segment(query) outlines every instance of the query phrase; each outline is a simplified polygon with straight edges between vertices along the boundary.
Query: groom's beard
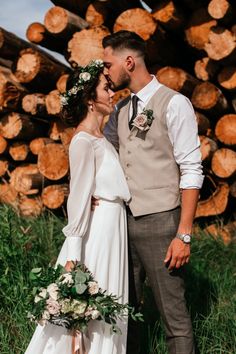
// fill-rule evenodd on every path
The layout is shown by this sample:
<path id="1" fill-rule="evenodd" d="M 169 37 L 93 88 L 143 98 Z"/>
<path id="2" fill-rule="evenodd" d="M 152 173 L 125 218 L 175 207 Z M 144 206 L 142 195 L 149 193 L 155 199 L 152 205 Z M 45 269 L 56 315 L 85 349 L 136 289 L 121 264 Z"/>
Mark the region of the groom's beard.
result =
<path id="1" fill-rule="evenodd" d="M 109 76 L 110 85 L 111 89 L 115 91 L 121 90 L 126 88 L 129 87 L 131 79 L 130 78 L 128 74 L 125 71 L 121 72 L 116 82 L 113 82 Z"/>

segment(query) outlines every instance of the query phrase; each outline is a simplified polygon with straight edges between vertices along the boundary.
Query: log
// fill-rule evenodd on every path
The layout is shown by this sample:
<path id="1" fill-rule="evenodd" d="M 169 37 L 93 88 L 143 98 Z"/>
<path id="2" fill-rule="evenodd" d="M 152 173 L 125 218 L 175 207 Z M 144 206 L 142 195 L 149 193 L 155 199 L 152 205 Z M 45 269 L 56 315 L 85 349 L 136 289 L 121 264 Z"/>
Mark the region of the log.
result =
<path id="1" fill-rule="evenodd" d="M 2 67 L 0 67 L 0 108 L 3 109 L 16 110 L 21 109 L 21 102 L 25 94 L 27 94 L 27 90 L 20 84 L 8 68 Z"/>
<path id="2" fill-rule="evenodd" d="M 159 81 L 163 84 L 172 89 L 182 93 L 183 94 L 190 98 L 196 85 L 199 84 L 199 80 L 192 76 L 182 69 L 168 66 L 166 66 L 157 71 L 156 76 Z"/>
<path id="3" fill-rule="evenodd" d="M 26 165 L 19 166 L 14 169 L 11 173 L 10 178 L 10 185 L 18 192 L 24 193 L 25 191 L 30 191 L 28 189 L 26 190 L 26 188 L 23 180 L 23 176 L 29 175 L 38 174 L 39 172 L 37 164 L 24 164 Z M 32 192 L 35 193 L 35 191 Z"/>
<path id="4" fill-rule="evenodd" d="M 205 47 L 205 43 L 207 43 L 209 34 L 211 27 L 215 26 L 217 25 L 217 21 L 211 18 L 206 9 L 205 8 L 201 8 L 193 12 L 193 13 L 186 27 L 185 33 L 186 39 L 190 46 L 191 46 L 199 50 L 203 50 Z"/>
<path id="5" fill-rule="evenodd" d="M 43 137 L 38 137 L 40 138 L 36 138 L 31 141 L 29 146 L 30 150 L 34 155 L 38 155 L 41 150 L 45 145 L 50 144 L 55 142 L 52 139 Z"/>
<path id="6" fill-rule="evenodd" d="M 46 97 L 45 102 L 47 113 L 50 115 L 59 116 L 61 110 L 61 106 L 59 93 L 61 93 L 57 90 L 52 90 Z"/>
<path id="7" fill-rule="evenodd" d="M 61 144 L 55 144 L 57 143 L 54 144 L 49 144 L 43 147 L 39 153 L 38 156 L 38 168 L 41 174 L 50 180 L 59 180 L 68 174 L 69 166 L 68 156 L 64 148 Z"/>
<path id="8" fill-rule="evenodd" d="M 223 148 L 216 150 L 212 158 L 211 164 L 211 168 L 215 175 L 221 178 L 228 178 L 234 175 L 234 174 L 236 170 L 236 152 L 230 149 L 226 148 Z"/>
<path id="9" fill-rule="evenodd" d="M 28 27 L 26 31 L 26 36 L 29 41 L 53 51 L 63 54 L 66 48 L 66 42 L 64 42 L 57 38 L 48 31 L 44 25 L 44 24 L 37 22 L 32 22 Z"/>
<path id="10" fill-rule="evenodd" d="M 68 184 L 62 184 L 60 185 L 51 185 L 44 188 L 42 192 L 42 201 L 45 206 L 50 209 L 57 209 L 65 204 L 67 198 L 69 194 L 69 188 Z"/>
<path id="11" fill-rule="evenodd" d="M 40 193 L 38 192 L 44 188 L 44 187 L 50 183 L 50 181 L 48 180 L 38 172 L 39 173 L 34 173 L 28 174 L 30 173 L 24 174 L 22 174 L 21 179 L 20 185 L 18 186 L 19 188 L 19 192 L 20 192 L 26 195 L 35 194 Z"/>
<path id="12" fill-rule="evenodd" d="M 184 22 L 184 16 L 180 9 L 176 5 L 173 1 L 167 0 L 162 0 L 158 5 L 154 5 L 153 12 L 152 10 L 152 15 L 156 21 L 157 20 L 165 29 L 170 30 L 174 30 L 178 29 L 183 26 Z"/>
<path id="13" fill-rule="evenodd" d="M 208 118 L 206 116 L 199 112 L 195 111 L 195 113 L 198 125 L 198 134 L 201 135 L 208 135 L 210 132 L 210 122 Z"/>
<path id="14" fill-rule="evenodd" d="M 229 245 L 232 241 L 232 236 L 235 232 L 236 228 L 236 222 L 232 222 L 226 225 L 212 224 L 206 227 L 203 231 L 209 234 L 215 238 L 216 239 L 221 238 L 225 245 Z"/>
<path id="15" fill-rule="evenodd" d="M 222 116 L 218 121 L 215 128 L 215 134 L 218 140 L 224 144 L 229 146 L 236 145 L 236 114 L 229 114 Z"/>
<path id="16" fill-rule="evenodd" d="M 0 177 L 2 177 L 8 172 L 9 164 L 8 160 L 4 158 L 1 157 L 0 160 Z"/>
<path id="17" fill-rule="evenodd" d="M 90 4 L 91 0 L 51 0 L 53 4 L 57 5 L 55 6 L 60 6 L 76 14 L 81 15 L 83 16 L 85 13 L 89 4 Z"/>
<path id="18" fill-rule="evenodd" d="M 74 135 L 76 128 L 72 127 L 67 127 L 69 128 L 65 128 L 60 134 L 60 138 L 63 146 L 65 150 L 66 151 L 68 152 L 69 147 L 71 140 Z"/>
<path id="19" fill-rule="evenodd" d="M 32 120 L 27 115 L 14 112 L 8 114 L 1 118 L 0 125 L 0 133 L 4 138 L 11 139 L 17 138 L 19 140 L 29 140 L 40 135 L 44 135 L 45 131 L 45 124 L 42 123 L 42 121 L 36 119 Z"/>
<path id="20" fill-rule="evenodd" d="M 220 114 L 224 114 L 229 108 L 228 103 L 225 97 L 219 88 L 217 87 L 213 84 L 209 82 L 205 82 L 196 86 L 193 92 L 191 100 L 195 108 L 201 110 L 208 112 L 208 114 L 211 114 L 215 116 L 219 116 Z"/>
<path id="21" fill-rule="evenodd" d="M 22 100 L 22 107 L 25 112 L 31 114 L 31 115 L 35 115 L 39 117 L 48 117 L 48 113 L 46 109 L 46 102 L 45 104 L 46 97 L 44 94 L 40 93 L 35 93 L 31 94 L 26 94 Z"/>
<path id="22" fill-rule="evenodd" d="M 215 75 L 219 69 L 219 65 L 208 57 L 203 57 L 203 58 L 196 61 L 194 67 L 194 71 L 197 78 L 203 81 L 208 81 L 214 78 Z"/>
<path id="23" fill-rule="evenodd" d="M 217 187 L 215 191 L 207 200 L 203 200 L 199 202 L 197 208 L 195 218 L 203 217 L 214 216 L 221 214 L 225 211 L 228 202 L 229 188 L 228 184 L 221 182 Z"/>
<path id="24" fill-rule="evenodd" d="M 0 154 L 4 154 L 2 153 L 6 152 L 8 144 L 5 138 L 1 135 L 0 136 Z"/>
<path id="25" fill-rule="evenodd" d="M 56 121 L 52 121 L 50 125 L 49 136 L 49 138 L 55 141 L 60 141 L 61 137 L 61 134 L 67 127 L 62 121 L 58 120 Z"/>
<path id="26" fill-rule="evenodd" d="M 58 80 L 56 84 L 56 87 L 59 92 L 62 93 L 66 91 L 66 88 L 67 80 L 69 76 L 68 74 L 63 74 Z"/>
<path id="27" fill-rule="evenodd" d="M 98 26 L 93 28 L 81 30 L 80 32 L 76 32 L 68 43 L 68 47 L 67 52 L 68 50 L 66 57 L 70 64 L 74 67 L 78 65 L 83 66 L 87 65 L 91 60 L 96 59 L 103 59 L 103 52 L 102 39 L 106 36 L 110 34 L 109 30 L 103 26 Z"/>
<path id="28" fill-rule="evenodd" d="M 38 217 L 43 211 L 43 206 L 42 201 L 40 197 L 29 197 L 22 195 L 21 195 L 19 199 L 18 205 L 18 209 L 21 216 L 28 217 Z"/>
<path id="29" fill-rule="evenodd" d="M 230 186 L 230 194 L 232 197 L 236 198 L 236 181 L 234 181 Z"/>
<path id="30" fill-rule="evenodd" d="M 200 136 L 200 148 L 202 159 L 202 161 L 206 160 L 210 160 L 212 158 L 213 154 L 217 149 L 218 147 L 216 142 L 212 139 L 208 137 L 204 136 Z"/>
<path id="31" fill-rule="evenodd" d="M 25 50 L 21 51 L 18 58 L 14 61 L 13 65 L 12 70 L 19 82 L 26 84 L 32 88 L 36 88 L 37 91 L 48 92 L 55 87 L 57 81 L 60 76 L 68 71 L 68 68 L 63 64 L 59 64 L 51 60 L 48 56 L 30 48 Z"/>
<path id="32" fill-rule="evenodd" d="M 208 12 L 211 17 L 217 20 L 223 20 L 224 23 L 226 23 L 230 22 L 233 16 L 233 12 L 231 4 L 226 0 L 211 0 L 208 5 Z"/>
<path id="33" fill-rule="evenodd" d="M 82 29 L 88 28 L 89 24 L 85 20 L 79 16 L 59 6 L 55 6 L 50 9 L 46 12 L 44 20 L 44 24 L 47 30 L 52 34 L 64 41 L 64 43 L 68 41 L 76 31 L 80 31 Z"/>
<path id="34" fill-rule="evenodd" d="M 105 24 L 109 17 L 113 17 L 113 15 L 115 15 L 110 12 L 106 2 L 96 0 L 88 6 L 86 13 L 85 18 L 87 22 L 90 26 L 100 26 L 104 24 Z"/>
<path id="35" fill-rule="evenodd" d="M 229 30 L 219 26 L 210 29 L 208 36 L 208 41 L 205 43 L 204 48 L 208 55 L 208 57 L 214 60 L 219 61 L 226 63 L 231 63 L 235 62 L 236 56 L 236 44 L 235 35 Z"/>
<path id="36" fill-rule="evenodd" d="M 12 63 L 12 61 L 10 60 L 4 59 L 0 57 L 0 66 L 2 66 L 6 68 L 11 69 Z"/>
<path id="37" fill-rule="evenodd" d="M 228 66 L 224 68 L 223 68 L 218 75 L 217 79 L 218 79 L 219 84 L 225 89 L 231 91 L 236 91 L 236 66 Z"/>
<path id="38" fill-rule="evenodd" d="M 0 202 L 6 204 L 13 206 L 15 208 L 17 207 L 18 203 L 18 193 L 14 188 L 13 186 L 6 182 L 0 184 Z"/>
<path id="39" fill-rule="evenodd" d="M 21 50 L 31 47 L 33 47 L 33 45 L 26 41 L 16 36 L 16 35 L 12 33 L 7 31 L 1 27 L 0 28 L 0 56 L 5 59 L 11 60 L 11 61 L 15 60 L 18 56 Z"/>
<path id="40" fill-rule="evenodd" d="M 15 162 L 16 161 L 23 161 L 28 160 L 30 154 L 28 153 L 30 152 L 29 145 L 23 142 L 14 142 L 9 148 L 9 154 Z"/>

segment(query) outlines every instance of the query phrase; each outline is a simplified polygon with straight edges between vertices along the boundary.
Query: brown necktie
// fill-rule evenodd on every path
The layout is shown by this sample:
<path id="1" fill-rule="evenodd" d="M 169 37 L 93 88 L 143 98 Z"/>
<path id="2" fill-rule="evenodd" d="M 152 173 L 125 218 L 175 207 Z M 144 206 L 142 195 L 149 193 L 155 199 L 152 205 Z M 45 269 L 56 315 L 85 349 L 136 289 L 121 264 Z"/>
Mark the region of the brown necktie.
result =
<path id="1" fill-rule="evenodd" d="M 132 123 L 135 118 L 137 115 L 138 101 L 139 99 L 135 94 L 132 98 L 132 114 L 131 118 L 129 122 L 129 128 L 132 129 Z"/>

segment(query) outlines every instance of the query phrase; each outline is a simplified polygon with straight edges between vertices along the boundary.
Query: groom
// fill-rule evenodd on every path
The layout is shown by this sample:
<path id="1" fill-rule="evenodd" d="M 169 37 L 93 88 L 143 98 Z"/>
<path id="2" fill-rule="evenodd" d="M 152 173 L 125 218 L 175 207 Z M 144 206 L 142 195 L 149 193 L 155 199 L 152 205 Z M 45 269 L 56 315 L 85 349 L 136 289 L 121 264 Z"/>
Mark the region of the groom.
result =
<path id="1" fill-rule="evenodd" d="M 131 95 L 118 103 L 114 112 L 106 126 L 104 132 L 107 137 L 119 151 L 120 159 L 132 197 L 131 201 L 128 206 L 128 226 L 130 249 L 131 254 L 130 265 L 133 274 L 135 286 L 135 294 L 130 293 L 131 299 L 134 295 L 138 304 L 142 295 L 142 285 L 146 273 L 153 292 L 157 306 L 164 322 L 169 353 L 174 354 L 194 354 L 194 348 L 191 321 L 186 306 L 184 295 L 184 284 L 182 276 L 183 266 L 189 261 L 192 226 L 198 199 L 203 180 L 196 120 L 191 103 L 186 97 L 160 84 L 155 77 L 149 74 L 144 62 L 145 52 L 145 43 L 137 34 L 127 31 L 120 31 L 104 38 L 103 42 L 105 63 L 112 86 L 116 90 L 127 87 L 131 90 Z M 139 333 L 132 333 L 131 328 L 128 337 L 128 354 L 140 354 L 140 346 L 138 342 Z"/>

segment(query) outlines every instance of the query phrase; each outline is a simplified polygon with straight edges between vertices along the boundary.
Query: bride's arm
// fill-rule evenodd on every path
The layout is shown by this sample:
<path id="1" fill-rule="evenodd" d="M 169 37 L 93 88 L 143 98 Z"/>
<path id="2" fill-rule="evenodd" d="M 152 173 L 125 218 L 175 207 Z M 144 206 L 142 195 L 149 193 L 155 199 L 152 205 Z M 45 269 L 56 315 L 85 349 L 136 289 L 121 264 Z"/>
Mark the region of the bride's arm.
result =
<path id="1" fill-rule="evenodd" d="M 93 146 L 90 141 L 84 138 L 76 136 L 71 143 L 69 151 L 70 167 L 70 191 L 67 203 L 68 223 L 62 230 L 67 238 L 67 261 L 81 261 L 81 256 L 82 238 L 85 234 L 87 230 L 89 222 L 91 210 L 91 198 L 94 190 L 95 172 L 95 158 Z"/>

